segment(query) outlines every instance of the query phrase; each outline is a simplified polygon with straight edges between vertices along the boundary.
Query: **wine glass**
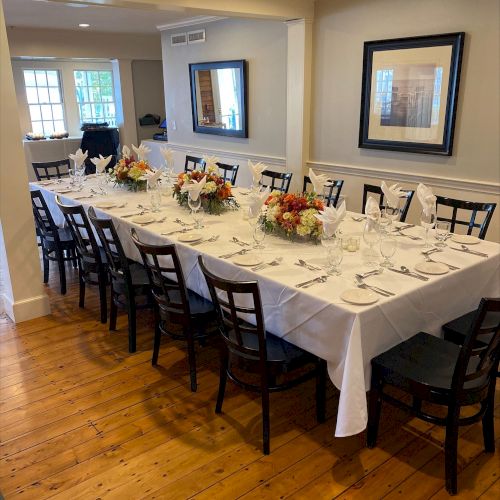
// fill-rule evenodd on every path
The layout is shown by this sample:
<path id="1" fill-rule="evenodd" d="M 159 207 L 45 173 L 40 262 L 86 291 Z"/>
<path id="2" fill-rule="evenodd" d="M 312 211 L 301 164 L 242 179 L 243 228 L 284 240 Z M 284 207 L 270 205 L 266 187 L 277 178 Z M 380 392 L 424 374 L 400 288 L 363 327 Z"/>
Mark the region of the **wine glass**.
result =
<path id="1" fill-rule="evenodd" d="M 200 218 L 201 204 L 201 198 L 199 193 L 194 200 L 192 194 L 193 193 L 189 192 L 188 197 L 188 205 L 191 210 L 191 214 L 192 214 L 196 229 L 200 229 L 204 226 L 201 224 L 202 220 L 202 214 Z"/>
<path id="2" fill-rule="evenodd" d="M 437 221 L 435 227 L 435 238 L 439 241 L 436 244 L 437 247 L 445 247 L 447 246 L 445 242 L 448 237 L 450 233 L 450 222 L 444 221 Z"/>
<path id="3" fill-rule="evenodd" d="M 436 220 L 436 212 L 434 207 L 431 211 L 427 211 L 423 210 L 421 214 L 420 221 L 421 225 L 425 230 L 425 239 L 424 248 L 428 249 L 432 247 L 428 242 L 428 237 L 429 229 L 431 229 L 435 226 Z"/>
<path id="4" fill-rule="evenodd" d="M 253 233 L 252 233 L 254 241 L 254 248 L 256 249 L 260 249 L 260 250 L 264 248 L 263 242 L 265 238 L 266 234 L 265 227 L 264 223 L 262 222 L 257 221 L 253 228 Z"/>
<path id="5" fill-rule="evenodd" d="M 321 242 L 326 250 L 327 257 L 326 260 L 326 268 L 327 274 L 331 275 L 335 275 L 339 276 L 341 273 L 339 266 L 343 259 L 343 239 L 335 236 L 330 237 L 326 234 L 323 234 L 321 238 Z"/>
<path id="6" fill-rule="evenodd" d="M 390 227 L 392 223 L 392 220 L 389 215 L 389 207 L 384 207 L 381 211 L 381 215 L 379 220 L 380 228 L 381 233 L 388 233 Z"/>
<path id="7" fill-rule="evenodd" d="M 391 234 L 387 234 L 381 237 L 380 244 L 380 254 L 384 257 L 384 261 L 381 264 L 382 267 L 392 267 L 393 265 L 390 259 L 394 256 L 397 248 L 397 241 Z"/>
<path id="8" fill-rule="evenodd" d="M 152 211 L 156 213 L 160 211 L 162 197 L 160 189 L 158 183 L 150 184 L 149 181 L 147 187 L 150 198 L 150 202 Z"/>
<path id="9" fill-rule="evenodd" d="M 374 220 L 370 218 L 367 218 L 364 229 L 363 234 L 363 240 L 369 247 L 368 255 L 369 259 L 367 263 L 368 266 L 376 267 L 378 266 L 377 257 L 377 253 L 373 250 L 373 246 L 380 241 L 380 226 L 378 220 Z"/>

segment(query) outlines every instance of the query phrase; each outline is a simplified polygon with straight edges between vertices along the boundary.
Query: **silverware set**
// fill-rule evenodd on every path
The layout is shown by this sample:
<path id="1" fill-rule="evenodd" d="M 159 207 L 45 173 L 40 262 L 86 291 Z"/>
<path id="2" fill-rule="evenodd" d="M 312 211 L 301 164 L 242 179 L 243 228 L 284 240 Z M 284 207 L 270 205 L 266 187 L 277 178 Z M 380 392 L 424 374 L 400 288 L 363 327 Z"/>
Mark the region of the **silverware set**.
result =
<path id="1" fill-rule="evenodd" d="M 410 271 L 407 267 L 403 266 L 402 265 L 399 269 L 392 267 L 386 268 L 389 270 L 393 272 L 401 274 L 424 281 L 429 281 L 429 278 L 415 272 Z"/>
<path id="2" fill-rule="evenodd" d="M 461 252 L 479 256 L 486 258 L 490 256 L 489 255 L 485 253 L 473 250 L 469 248 L 465 245 L 461 245 L 460 248 L 452 247 L 448 247 L 453 250 Z"/>
<path id="3" fill-rule="evenodd" d="M 296 265 L 307 269 L 311 271 L 318 271 L 323 269 L 319 267 L 308 263 L 302 259 L 298 259 L 298 261 L 294 264 Z"/>
<path id="4" fill-rule="evenodd" d="M 220 255 L 219 258 L 227 259 L 228 258 L 238 255 L 243 255 L 249 252 L 251 250 L 246 248 L 235 252 L 233 252 L 226 254 Z"/>
<path id="5" fill-rule="evenodd" d="M 407 234 L 402 232 L 403 231 L 410 228 L 414 227 L 415 226 L 411 224 L 407 224 L 407 225 L 399 227 L 395 227 L 393 231 L 398 236 L 406 237 L 412 240 L 420 240 L 423 238 L 416 236 Z"/>
<path id="6" fill-rule="evenodd" d="M 161 223 L 165 221 L 166 219 L 166 217 L 163 217 L 163 218 L 156 220 L 154 220 L 142 223 L 136 223 L 139 225 L 144 226 L 156 223 Z"/>
<path id="7" fill-rule="evenodd" d="M 256 271 L 261 270 L 267 267 L 274 267 L 280 265 L 283 259 L 282 257 L 278 257 L 272 261 L 255 266 L 251 268 L 252 271 Z"/>
<path id="8" fill-rule="evenodd" d="M 218 240 L 219 239 L 219 235 L 214 235 L 214 236 L 194 242 L 189 245 L 194 246 L 196 246 L 205 243 L 210 242 L 214 242 Z"/>
<path id="9" fill-rule="evenodd" d="M 233 236 L 233 237 L 230 241 L 230 242 L 238 244 L 240 246 L 245 247 L 250 246 L 249 243 L 246 242 L 238 239 L 238 238 Z"/>
<path id="10" fill-rule="evenodd" d="M 183 229 L 160 233 L 163 235 L 168 236 L 181 233 L 186 233 L 193 230 L 195 228 L 183 228 Z"/>
<path id="11" fill-rule="evenodd" d="M 385 297 L 388 297 L 396 295 L 392 292 L 388 291 L 376 286 L 370 285 L 366 283 L 363 281 L 364 277 L 363 275 L 357 274 L 355 275 L 356 281 L 356 285 L 360 288 L 364 289 L 368 289 L 376 293 Z"/>
<path id="12" fill-rule="evenodd" d="M 187 223 L 178 218 L 177 217 L 174 221 L 174 222 L 179 224 L 183 227 L 195 226 L 195 223 Z"/>
<path id="13" fill-rule="evenodd" d="M 295 285 L 296 288 L 308 288 L 318 283 L 323 283 L 327 281 L 328 277 L 328 275 L 323 275 L 312 279 Z"/>
<path id="14" fill-rule="evenodd" d="M 445 262 L 441 261 L 437 261 L 432 259 L 428 253 L 423 252 L 425 258 L 427 262 L 432 262 L 441 264 L 445 265 L 451 270 L 459 270 L 460 268 L 461 267 L 454 266 Z"/>

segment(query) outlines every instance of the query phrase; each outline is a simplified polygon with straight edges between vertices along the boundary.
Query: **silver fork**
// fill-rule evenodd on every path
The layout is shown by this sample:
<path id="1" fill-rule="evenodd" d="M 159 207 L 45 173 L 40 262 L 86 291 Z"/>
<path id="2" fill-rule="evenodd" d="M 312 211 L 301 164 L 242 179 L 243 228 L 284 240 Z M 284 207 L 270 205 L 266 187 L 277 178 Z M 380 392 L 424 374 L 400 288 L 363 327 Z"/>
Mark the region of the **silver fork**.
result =
<path id="1" fill-rule="evenodd" d="M 191 243 L 191 246 L 195 246 L 199 245 L 203 243 L 210 242 L 214 242 L 218 240 L 219 239 L 219 235 L 213 235 L 212 237 L 205 239 L 204 239 Z"/>
<path id="2" fill-rule="evenodd" d="M 238 238 L 233 236 L 231 242 L 235 243 L 241 246 L 251 246 L 248 243 L 238 239 Z"/>
<path id="3" fill-rule="evenodd" d="M 311 271 L 317 271 L 322 269 L 320 267 L 309 264 L 302 259 L 298 259 L 298 260 L 299 261 L 294 264 L 300 267 L 303 267 Z"/>
<path id="4" fill-rule="evenodd" d="M 460 268 L 461 267 L 454 266 L 447 263 L 446 262 L 438 261 L 433 260 L 429 255 L 430 254 L 424 254 L 425 259 L 429 262 L 440 263 L 445 265 L 451 270 L 459 270 Z"/>
<path id="5" fill-rule="evenodd" d="M 179 233 L 185 233 L 190 231 L 194 229 L 192 228 L 183 228 L 183 229 L 171 231 L 170 232 L 160 233 L 163 235 L 167 236 Z"/>
<path id="6" fill-rule="evenodd" d="M 394 293 L 383 289 L 372 285 L 368 285 L 368 284 L 364 282 L 362 276 L 356 273 L 355 277 L 357 282 L 357 287 L 362 288 L 369 289 L 381 295 L 387 297 L 396 295 Z"/>
<path id="7" fill-rule="evenodd" d="M 306 282 L 300 283 L 296 285 L 296 288 L 308 288 L 312 286 L 317 283 L 323 283 L 327 281 L 328 277 L 328 275 L 322 275 Z"/>
<path id="8" fill-rule="evenodd" d="M 423 238 L 416 236 L 410 235 L 402 232 L 403 229 L 399 228 L 395 228 L 394 231 L 394 233 L 398 233 L 395 235 L 406 237 L 413 240 L 420 240 Z"/>
<path id="9" fill-rule="evenodd" d="M 267 267 L 272 267 L 277 266 L 281 263 L 283 259 L 282 257 L 279 257 L 275 259 L 274 260 L 267 263 L 263 263 L 252 268 L 251 269 L 252 271 L 256 271 L 261 270 Z"/>
<path id="10" fill-rule="evenodd" d="M 251 250 L 246 248 L 235 252 L 230 253 L 221 255 L 218 257 L 221 258 L 226 259 L 237 255 L 241 255 L 245 254 Z"/>

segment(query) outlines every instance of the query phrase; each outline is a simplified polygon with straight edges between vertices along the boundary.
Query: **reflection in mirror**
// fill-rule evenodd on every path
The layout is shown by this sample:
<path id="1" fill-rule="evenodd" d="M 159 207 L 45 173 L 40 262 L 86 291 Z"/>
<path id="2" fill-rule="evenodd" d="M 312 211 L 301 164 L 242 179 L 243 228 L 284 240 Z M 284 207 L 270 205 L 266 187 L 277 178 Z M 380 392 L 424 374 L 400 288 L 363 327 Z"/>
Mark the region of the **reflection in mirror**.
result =
<path id="1" fill-rule="evenodd" d="M 246 116 L 246 106 L 245 61 L 229 61 L 208 63 L 190 64 L 193 121 L 193 130 L 197 132 L 221 135 L 227 135 L 239 137 L 247 137 Z"/>

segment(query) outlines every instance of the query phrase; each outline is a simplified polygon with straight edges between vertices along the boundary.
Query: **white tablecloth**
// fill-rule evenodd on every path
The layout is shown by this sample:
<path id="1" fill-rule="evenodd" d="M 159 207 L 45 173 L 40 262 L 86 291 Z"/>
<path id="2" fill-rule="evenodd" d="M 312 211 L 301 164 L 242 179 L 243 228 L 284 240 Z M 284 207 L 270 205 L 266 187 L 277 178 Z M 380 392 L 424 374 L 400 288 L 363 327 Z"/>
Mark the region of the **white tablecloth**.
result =
<path id="1" fill-rule="evenodd" d="M 342 274 L 305 290 L 295 288 L 295 284 L 325 273 L 309 271 L 295 265 L 298 257 L 318 266 L 324 263 L 324 249 L 319 245 L 292 242 L 272 236 L 266 236 L 263 258 L 267 262 L 278 256 L 283 256 L 283 264 L 256 272 L 236 265 L 217 256 L 241 248 L 229 240 L 234 236 L 252 243 L 249 224 L 243 217 L 244 210 L 226 213 L 221 216 L 205 216 L 205 227 L 201 232 L 206 236 L 219 235 L 219 241 L 192 246 L 178 242 L 177 235 L 163 236 L 159 233 L 181 228 L 174 220 L 178 217 L 190 223 L 189 212 L 167 197 L 158 219 L 166 217 L 166 221 L 141 227 L 119 216 L 137 210 L 137 204 L 148 205 L 148 194 L 132 193 L 114 188 L 107 197 L 96 196 L 92 199 L 79 201 L 86 206 L 119 198 L 120 203 L 128 203 L 125 207 L 99 211 L 113 218 L 127 255 L 139 261 L 139 256 L 129 236 L 130 227 L 135 227 L 141 239 L 149 243 L 171 242 L 178 243 L 178 250 L 188 287 L 208 297 L 208 292 L 196 260 L 199 253 L 206 257 L 207 266 L 216 273 L 233 280 L 258 279 L 261 291 L 266 327 L 270 332 L 327 360 L 331 380 L 340 391 L 340 397 L 335 436 L 355 435 L 365 429 L 367 422 L 366 392 L 370 386 L 370 359 L 422 330 L 438 336 L 442 324 L 477 307 L 481 297 L 490 296 L 498 297 L 500 293 L 500 244 L 484 241 L 472 247 L 490 255 L 484 258 L 447 249 L 439 254 L 439 259 L 462 268 L 443 275 L 433 276 L 426 282 L 388 271 L 367 279 L 368 283 L 396 292 L 396 297 L 383 298 L 371 306 L 358 306 L 345 303 L 340 299 L 340 293 L 354 286 L 354 273 L 369 270 L 364 263 L 363 250 L 354 253 L 344 252 Z M 398 246 L 394 261 L 411 269 L 423 258 L 421 253 L 423 242 L 397 236 Z M 52 184 L 41 188 L 57 224 L 64 221 L 55 203 L 53 191 L 61 186 Z M 361 234 L 364 223 L 353 221 L 349 212 L 341 228 L 344 234 Z M 417 227 L 407 230 L 409 234 L 422 235 L 422 228 Z M 88 179 L 83 194 L 88 193 L 95 180 Z M 78 194 L 69 193 L 61 196 L 66 202 Z M 246 197 L 239 195 L 238 200 L 244 205 Z M 40 187 L 33 182 L 32 188 Z"/>

